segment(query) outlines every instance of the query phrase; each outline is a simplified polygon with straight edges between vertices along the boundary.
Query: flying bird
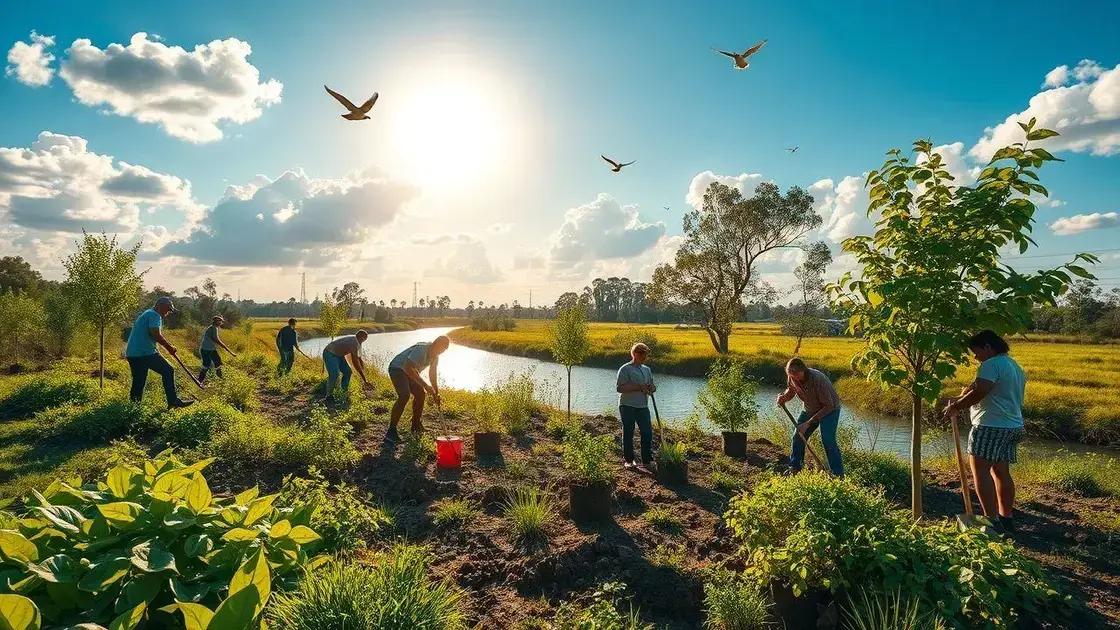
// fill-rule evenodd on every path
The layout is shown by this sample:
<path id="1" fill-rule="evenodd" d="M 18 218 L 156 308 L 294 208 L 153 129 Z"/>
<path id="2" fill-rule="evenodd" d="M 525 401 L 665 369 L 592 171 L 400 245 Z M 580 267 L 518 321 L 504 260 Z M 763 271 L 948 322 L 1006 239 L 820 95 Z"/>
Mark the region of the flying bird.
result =
<path id="1" fill-rule="evenodd" d="M 332 90 L 328 87 L 324 85 L 325 90 L 340 103 L 350 111 L 346 114 L 340 116 L 346 119 L 354 121 L 371 119 L 368 114 L 376 102 L 379 96 L 376 92 L 364 103 L 360 107 L 356 106 L 348 99 L 344 96 Z"/>
<path id="2" fill-rule="evenodd" d="M 713 50 L 734 60 L 734 64 L 737 69 L 742 70 L 749 68 L 749 64 L 748 58 L 760 50 L 766 44 L 768 40 L 764 39 L 742 53 L 729 52 L 713 48 Z"/>
<path id="3" fill-rule="evenodd" d="M 799 148 L 799 146 L 795 146 L 793 147 L 787 148 L 787 151 L 791 153 L 796 153 Z"/>
<path id="4" fill-rule="evenodd" d="M 609 158 L 604 155 L 601 155 L 602 159 L 612 166 L 611 167 L 612 172 L 617 173 L 621 172 L 622 168 L 631 165 L 637 161 L 633 161 L 625 163 L 619 163 Z"/>

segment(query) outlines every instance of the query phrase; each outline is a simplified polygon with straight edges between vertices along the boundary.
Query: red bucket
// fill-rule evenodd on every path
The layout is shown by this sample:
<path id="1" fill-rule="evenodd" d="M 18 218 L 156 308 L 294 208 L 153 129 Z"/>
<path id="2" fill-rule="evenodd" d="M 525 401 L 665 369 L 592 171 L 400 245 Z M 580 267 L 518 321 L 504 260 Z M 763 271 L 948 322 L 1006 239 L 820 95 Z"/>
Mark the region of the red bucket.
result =
<path id="1" fill-rule="evenodd" d="M 436 437 L 436 462 L 438 467 L 449 469 L 456 469 L 461 467 L 463 443 L 463 438 L 459 436 L 450 435 Z"/>

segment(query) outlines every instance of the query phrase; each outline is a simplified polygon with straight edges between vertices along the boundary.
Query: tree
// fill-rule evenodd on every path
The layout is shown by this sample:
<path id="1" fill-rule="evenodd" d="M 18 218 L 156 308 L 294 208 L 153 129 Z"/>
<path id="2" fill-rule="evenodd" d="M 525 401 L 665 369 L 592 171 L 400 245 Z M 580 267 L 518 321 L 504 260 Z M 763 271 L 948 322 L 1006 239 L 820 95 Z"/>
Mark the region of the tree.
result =
<path id="1" fill-rule="evenodd" d="M 332 293 L 333 300 L 340 308 L 345 318 L 349 318 L 354 306 L 364 297 L 365 293 L 364 289 L 360 288 L 359 283 L 351 281 L 346 283 L 340 288 L 335 288 Z"/>
<path id="2" fill-rule="evenodd" d="M 81 314 L 74 289 L 65 283 L 46 292 L 44 299 L 46 329 L 50 331 L 51 341 L 55 343 L 54 350 L 59 358 L 68 354 L 81 324 Z"/>
<path id="3" fill-rule="evenodd" d="M 43 331 L 45 320 L 43 305 L 37 300 L 22 292 L 7 291 L 0 293 L 0 341 L 13 361 L 17 361 L 20 356 L 21 342 L 29 339 Z"/>
<path id="4" fill-rule="evenodd" d="M 0 260 L 0 292 L 36 293 L 42 281 L 41 275 L 35 270 L 22 257 L 3 256 Z"/>
<path id="5" fill-rule="evenodd" d="M 879 212 L 873 236 L 855 236 L 844 241 L 843 247 L 863 268 L 856 280 L 850 272 L 827 289 L 834 303 L 850 310 L 849 330 L 864 337 L 866 344 L 852 359 L 853 368 L 884 387 L 898 387 L 911 394 L 911 448 L 912 508 L 915 519 L 922 515 L 921 447 L 923 402 L 933 404 L 941 393 L 943 380 L 951 378 L 968 359 L 967 338 L 979 328 L 1011 333 L 1026 329 L 1034 303 L 1053 304 L 1074 276 L 1092 277 L 1077 261 L 1096 262 L 1094 257 L 1082 254 L 1058 268 L 1021 273 L 1000 261 L 1000 248 L 1012 244 L 1023 254 L 1035 243 L 1030 237 L 1036 207 L 1029 197 L 1032 193 L 1049 194 L 1038 181 L 1037 168 L 1056 158 L 1045 150 L 1018 143 L 998 150 L 973 186 L 953 186 L 941 155 L 933 152 L 930 140 L 914 142 L 914 161 L 895 148 L 881 168 L 868 174 L 870 213 Z M 1022 125 L 1028 142 L 1058 135 L 1053 131 L 1034 128 L 1034 119 Z"/>
<path id="6" fill-rule="evenodd" d="M 567 373 L 567 415 L 569 422 L 571 418 L 571 375 L 572 367 L 583 362 L 586 358 L 590 351 L 586 313 L 586 309 L 581 304 L 572 307 L 559 310 L 553 323 L 549 328 L 549 346 L 555 360 L 565 366 Z"/>
<path id="7" fill-rule="evenodd" d="M 326 295 L 319 308 L 319 315 L 320 327 L 323 334 L 333 339 L 340 331 L 347 318 L 348 308 L 346 304 L 335 301 L 333 295 Z"/>
<path id="8" fill-rule="evenodd" d="M 650 294 L 654 301 L 696 307 L 704 313 L 704 326 L 716 351 L 722 354 L 727 353 L 732 324 L 743 308 L 743 300 L 762 289 L 754 273 L 754 265 L 759 257 L 775 249 L 793 246 L 810 231 L 821 225 L 821 218 L 812 210 L 813 198 L 800 188 L 792 186 L 784 197 L 777 185 L 768 182 L 757 185 L 753 197 L 744 199 L 738 189 L 714 182 L 705 191 L 701 208 L 690 211 L 683 219 L 685 241 L 677 252 L 673 263 L 659 266 L 654 273 Z"/>
<path id="9" fill-rule="evenodd" d="M 96 326 L 99 334 L 99 386 L 104 389 L 105 330 L 110 323 L 122 320 L 135 308 L 142 288 L 142 271 L 139 275 L 134 268 L 140 246 L 139 242 L 129 249 L 119 247 L 115 236 L 110 238 L 104 234 L 96 236 L 83 232 L 83 239 L 79 244 L 78 251 L 64 260 L 63 264 L 67 272 L 67 282 L 73 289 L 77 304 L 84 318 Z"/>
<path id="10" fill-rule="evenodd" d="M 827 327 L 820 317 L 819 312 L 826 302 L 826 297 L 822 276 L 827 266 L 832 260 L 828 246 L 821 241 L 805 248 L 805 256 L 801 263 L 793 270 L 797 283 L 793 290 L 800 301 L 795 305 L 792 313 L 783 320 L 782 329 L 783 333 L 797 338 L 793 354 L 798 355 L 804 336 L 819 335 L 827 331 Z"/>

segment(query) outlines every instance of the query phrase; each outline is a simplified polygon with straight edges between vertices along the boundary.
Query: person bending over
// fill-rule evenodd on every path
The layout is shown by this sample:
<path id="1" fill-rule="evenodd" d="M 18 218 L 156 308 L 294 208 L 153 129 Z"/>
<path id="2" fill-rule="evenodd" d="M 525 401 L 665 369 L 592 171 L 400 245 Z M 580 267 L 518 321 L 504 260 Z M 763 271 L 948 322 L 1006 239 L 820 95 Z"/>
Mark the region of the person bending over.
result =
<path id="1" fill-rule="evenodd" d="M 802 400 L 804 407 L 797 420 L 797 427 L 793 436 L 789 466 L 791 471 L 796 472 L 801 470 L 804 460 L 805 442 L 797 436 L 798 432 L 807 441 L 819 426 L 830 470 L 835 476 L 843 476 L 843 468 L 840 450 L 837 441 L 837 431 L 840 414 L 840 399 L 828 376 L 819 370 L 808 367 L 802 359 L 794 357 L 786 364 L 787 387 L 777 398 L 778 406 L 783 405 L 795 396 Z"/>
<path id="2" fill-rule="evenodd" d="M 968 439 L 969 460 L 983 512 L 998 530 L 1014 531 L 1014 503 L 1016 490 L 1009 466 L 1017 461 L 1017 447 L 1024 435 L 1024 422 L 1022 408 L 1025 392 L 1026 374 L 1017 362 L 1009 356 L 1009 344 L 992 330 L 984 330 L 971 337 L 968 343 L 969 349 L 980 363 L 975 380 L 954 400 L 946 407 L 945 412 L 952 422 L 961 411 L 969 408 L 972 426 Z"/>
<path id="3" fill-rule="evenodd" d="M 408 400 L 412 398 L 412 412 L 411 431 L 415 433 L 423 430 L 421 419 L 427 393 L 432 396 L 437 405 L 441 404 L 438 386 L 438 366 L 439 356 L 449 348 L 450 341 L 447 336 L 441 335 L 431 342 L 419 342 L 405 349 L 394 357 L 388 367 L 388 374 L 397 395 L 397 400 L 392 407 L 390 425 L 384 438 L 387 443 L 399 442 L 398 424 Z M 428 367 L 428 382 L 424 381 L 419 372 Z"/>
<path id="4" fill-rule="evenodd" d="M 209 369 L 213 368 L 219 379 L 223 377 L 222 368 L 223 362 L 218 350 L 219 346 L 235 356 L 232 350 L 221 341 L 218 332 L 225 319 L 219 315 L 212 317 L 212 324 L 203 331 L 199 352 L 202 363 L 198 378 L 199 382 L 204 382 Z"/>
<path id="5" fill-rule="evenodd" d="M 364 330 L 359 330 L 353 335 L 347 335 L 339 337 L 330 342 L 324 349 L 322 355 L 328 375 L 328 379 L 326 397 L 331 396 L 341 374 L 341 391 L 347 391 L 353 371 L 347 363 L 347 356 L 362 380 L 364 387 L 372 387 L 364 371 L 364 362 L 360 355 L 361 345 L 368 337 L 368 333 Z"/>
<path id="6" fill-rule="evenodd" d="M 141 403 L 149 370 L 161 375 L 164 392 L 169 407 L 179 408 L 191 405 L 194 401 L 186 401 L 179 398 L 176 391 L 173 368 L 158 351 L 157 344 L 162 345 L 173 357 L 178 351 L 161 333 L 162 319 L 175 310 L 169 297 L 159 297 L 152 307 L 140 313 L 129 332 L 125 352 L 125 357 L 129 365 L 131 377 L 130 400 Z"/>

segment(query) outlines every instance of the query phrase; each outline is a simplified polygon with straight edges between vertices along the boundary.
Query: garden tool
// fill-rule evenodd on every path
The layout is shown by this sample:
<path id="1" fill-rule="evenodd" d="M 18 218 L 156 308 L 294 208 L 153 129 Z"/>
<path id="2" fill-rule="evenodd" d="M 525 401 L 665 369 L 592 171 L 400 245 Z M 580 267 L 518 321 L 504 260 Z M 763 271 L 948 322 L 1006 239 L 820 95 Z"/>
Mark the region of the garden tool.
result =
<path id="1" fill-rule="evenodd" d="M 955 414 L 950 420 L 953 441 L 955 450 L 962 497 L 965 512 L 956 516 L 958 528 L 962 530 L 972 527 L 980 526 L 975 517 L 972 505 L 970 487 L 967 478 L 960 442 L 958 423 L 958 418 Z"/>
<path id="2" fill-rule="evenodd" d="M 652 402 L 655 416 L 657 422 L 659 435 L 659 443 L 664 444 L 664 436 L 663 427 L 658 410 L 655 396 L 652 394 L 650 394 L 650 398 Z"/>
<path id="3" fill-rule="evenodd" d="M 305 353 L 300 348 L 296 347 L 297 351 L 305 357 L 305 358 L 310 359 L 311 359 L 311 357 Z"/>
<path id="4" fill-rule="evenodd" d="M 795 430 L 796 435 L 804 444 L 808 452 L 816 465 L 820 470 L 828 472 L 830 470 L 824 466 L 821 459 L 817 455 L 809 443 L 805 436 L 801 434 L 800 430 Z M 796 429 L 800 427 L 799 426 L 789 410 L 783 405 L 780 406 Z"/>
<path id="5" fill-rule="evenodd" d="M 200 389 L 204 389 L 203 385 L 193 373 L 185 365 L 177 353 L 172 355 L 176 361 L 182 369 L 188 376 L 197 386 Z"/>

